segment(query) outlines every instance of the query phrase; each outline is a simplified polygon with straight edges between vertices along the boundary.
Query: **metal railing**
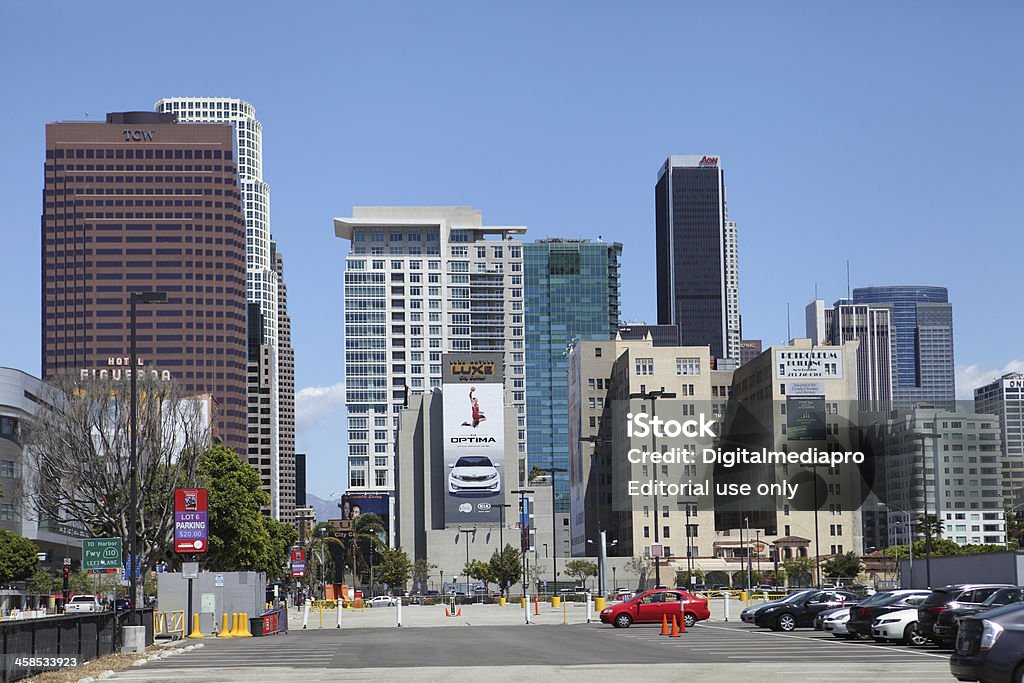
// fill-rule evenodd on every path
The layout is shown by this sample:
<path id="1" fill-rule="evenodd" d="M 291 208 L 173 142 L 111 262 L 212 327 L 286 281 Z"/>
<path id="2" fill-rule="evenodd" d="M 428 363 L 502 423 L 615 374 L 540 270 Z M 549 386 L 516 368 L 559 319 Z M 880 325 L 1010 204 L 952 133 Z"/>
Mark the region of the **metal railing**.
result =
<path id="1" fill-rule="evenodd" d="M 121 646 L 121 627 L 129 623 L 130 611 L 107 611 L 1 622 L 0 627 L 0 652 L 4 655 L 0 664 L 0 681 L 5 683 L 22 679 L 50 670 L 81 664 L 101 656 L 119 651 Z M 139 610 L 146 632 L 146 645 L 154 643 L 153 609 Z"/>

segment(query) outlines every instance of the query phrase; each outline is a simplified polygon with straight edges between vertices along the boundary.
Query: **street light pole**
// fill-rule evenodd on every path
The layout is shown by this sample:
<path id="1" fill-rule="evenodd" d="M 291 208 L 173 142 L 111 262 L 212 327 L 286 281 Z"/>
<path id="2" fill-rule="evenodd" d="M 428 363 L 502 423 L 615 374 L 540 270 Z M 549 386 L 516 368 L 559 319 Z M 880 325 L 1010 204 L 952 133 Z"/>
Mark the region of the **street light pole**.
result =
<path id="1" fill-rule="evenodd" d="M 460 527 L 458 532 L 465 534 L 464 541 L 466 548 L 466 566 L 463 571 L 466 573 L 467 585 L 467 597 L 469 594 L 468 590 L 470 577 L 468 573 L 470 560 L 469 557 L 469 534 L 475 534 L 476 530 L 475 528 L 465 529 Z"/>
<path id="2" fill-rule="evenodd" d="M 133 626 L 140 623 L 141 615 L 138 611 L 141 606 L 138 593 L 139 586 L 136 577 L 136 566 L 141 570 L 141 563 L 137 557 L 138 551 L 137 525 L 138 521 L 138 480 L 137 409 L 137 368 L 138 364 L 137 351 L 136 313 L 137 301 L 141 300 L 145 304 L 166 302 L 167 296 L 165 292 L 132 292 L 130 296 L 130 434 L 130 460 L 129 464 L 130 474 L 129 529 L 129 557 L 127 565 L 131 599 L 132 616 L 130 621 Z"/>
<path id="3" fill-rule="evenodd" d="M 658 552 L 655 556 L 655 586 L 661 585 L 660 576 L 660 559 L 661 555 L 660 540 L 660 514 L 658 494 L 658 486 L 653 486 L 654 506 L 654 543 L 658 548 Z M 668 392 L 663 387 L 656 391 L 630 393 L 629 398 L 649 399 L 651 403 L 651 418 L 656 417 L 656 398 L 676 398 L 676 393 Z M 657 452 L 657 444 L 655 430 L 651 429 L 652 444 L 651 453 Z M 654 465 L 656 472 L 659 465 Z"/>
<path id="4" fill-rule="evenodd" d="M 520 532 L 520 549 L 522 557 L 522 572 L 523 598 L 526 599 L 527 587 L 527 554 L 529 546 L 528 541 L 528 521 L 526 501 L 526 496 L 535 492 L 531 489 L 516 489 L 509 492 L 519 496 Z"/>
<path id="5" fill-rule="evenodd" d="M 557 548 L 559 544 L 559 539 L 557 533 L 556 501 L 555 490 L 555 474 L 567 472 L 566 468 L 549 467 L 547 468 L 537 468 L 542 472 L 549 473 L 551 478 L 552 506 L 552 581 L 552 591 L 554 592 L 557 587 Z"/>

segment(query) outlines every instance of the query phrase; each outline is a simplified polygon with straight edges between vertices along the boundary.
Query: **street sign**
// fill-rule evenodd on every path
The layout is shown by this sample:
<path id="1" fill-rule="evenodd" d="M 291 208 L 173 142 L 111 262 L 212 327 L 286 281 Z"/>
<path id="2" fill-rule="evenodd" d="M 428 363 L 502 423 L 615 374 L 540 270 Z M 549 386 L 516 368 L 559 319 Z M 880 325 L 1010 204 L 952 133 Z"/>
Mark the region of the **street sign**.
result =
<path id="1" fill-rule="evenodd" d="M 182 577 L 185 579 L 197 579 L 198 577 L 199 562 L 182 562 Z"/>
<path id="2" fill-rule="evenodd" d="M 215 587 L 224 587 L 224 574 L 215 574 Z"/>
<path id="3" fill-rule="evenodd" d="M 651 557 L 658 558 L 663 557 L 663 547 L 661 543 L 653 543 L 651 546 Z"/>
<path id="4" fill-rule="evenodd" d="M 72 566 L 72 558 L 68 557 L 64 557 L 63 560 L 63 566 L 69 567 Z"/>
<path id="5" fill-rule="evenodd" d="M 82 570 L 96 570 L 117 569 L 122 566 L 122 549 L 121 538 L 95 538 L 91 539 L 82 539 L 83 549 Z"/>
<path id="6" fill-rule="evenodd" d="M 292 577 L 303 577 L 305 574 L 306 551 L 302 548 L 294 547 L 291 550 L 291 573 Z"/>
<path id="7" fill-rule="evenodd" d="M 175 489 L 175 512 L 174 550 L 178 553 L 199 553 L 206 552 L 208 545 L 208 514 L 207 493 L 206 489 Z"/>

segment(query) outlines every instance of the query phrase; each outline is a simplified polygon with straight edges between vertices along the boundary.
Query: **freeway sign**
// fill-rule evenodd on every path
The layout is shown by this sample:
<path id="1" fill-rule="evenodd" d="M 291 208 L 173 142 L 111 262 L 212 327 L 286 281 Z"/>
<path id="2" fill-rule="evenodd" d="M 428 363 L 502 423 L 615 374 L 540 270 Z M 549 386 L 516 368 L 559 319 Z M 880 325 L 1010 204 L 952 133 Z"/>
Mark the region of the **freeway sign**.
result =
<path id="1" fill-rule="evenodd" d="M 93 539 L 83 539 L 83 551 L 82 570 L 88 570 L 119 569 L 122 564 L 122 555 L 121 538 L 95 538 Z"/>

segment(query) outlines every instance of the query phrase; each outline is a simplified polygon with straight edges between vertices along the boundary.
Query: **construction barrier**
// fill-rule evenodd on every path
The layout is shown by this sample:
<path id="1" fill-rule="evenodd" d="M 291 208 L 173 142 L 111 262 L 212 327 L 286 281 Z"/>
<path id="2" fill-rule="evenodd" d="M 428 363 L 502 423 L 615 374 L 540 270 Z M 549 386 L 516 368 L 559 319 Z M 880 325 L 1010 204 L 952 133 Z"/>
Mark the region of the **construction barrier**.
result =
<path id="1" fill-rule="evenodd" d="M 184 620 L 185 622 L 185 610 L 176 610 L 178 611 L 160 612 L 154 612 L 154 636 L 165 636 L 174 639 L 180 639 L 185 637 Z"/>

